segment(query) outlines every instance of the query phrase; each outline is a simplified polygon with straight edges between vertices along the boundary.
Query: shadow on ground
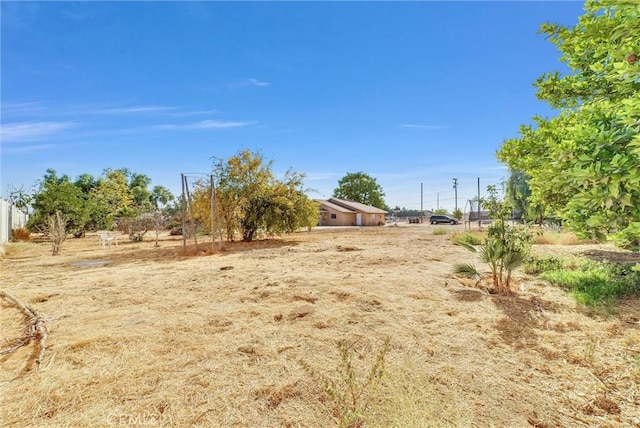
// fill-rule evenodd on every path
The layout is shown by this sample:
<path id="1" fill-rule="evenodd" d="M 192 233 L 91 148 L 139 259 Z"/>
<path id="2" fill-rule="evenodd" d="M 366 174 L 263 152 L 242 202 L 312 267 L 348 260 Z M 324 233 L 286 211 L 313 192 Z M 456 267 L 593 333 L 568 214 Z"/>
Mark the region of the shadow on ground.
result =
<path id="1" fill-rule="evenodd" d="M 602 261 L 620 263 L 640 263 L 640 252 L 609 251 L 607 250 L 589 250 L 581 253 L 586 257 L 592 260 L 598 261 Z"/>
<path id="2" fill-rule="evenodd" d="M 70 263 L 75 266 L 90 267 L 104 265 L 110 266 L 135 262 L 155 262 L 187 260 L 195 257 L 218 256 L 262 250 L 296 246 L 300 243 L 294 240 L 272 239 L 249 242 L 225 242 L 222 250 L 219 243 L 203 242 L 197 244 L 188 243 L 184 246 L 174 240 L 167 246 L 166 242 L 160 241 L 160 245 L 156 247 L 151 242 L 137 243 L 123 243 L 104 250 L 99 256 L 81 259 Z"/>

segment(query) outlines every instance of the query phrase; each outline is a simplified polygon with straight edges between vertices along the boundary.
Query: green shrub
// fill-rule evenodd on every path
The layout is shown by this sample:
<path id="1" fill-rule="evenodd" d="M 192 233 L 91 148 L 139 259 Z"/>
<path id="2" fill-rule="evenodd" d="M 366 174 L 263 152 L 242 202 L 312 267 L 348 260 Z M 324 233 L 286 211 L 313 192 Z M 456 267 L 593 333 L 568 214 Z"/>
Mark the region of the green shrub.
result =
<path id="1" fill-rule="evenodd" d="M 633 251 L 640 251 L 640 222 L 632 223 L 628 227 L 616 233 L 612 234 L 611 239 L 619 246 L 626 249 Z"/>
<path id="2" fill-rule="evenodd" d="M 441 227 L 437 227 L 439 228 L 434 229 L 433 234 L 436 235 L 445 235 L 448 233 L 447 229 Z"/>
<path id="3" fill-rule="evenodd" d="M 465 233 L 454 235 L 452 239 L 454 243 L 458 244 L 462 243 L 466 243 L 472 245 L 481 245 L 482 243 L 482 239 L 475 235 L 469 232 L 465 232 Z"/>
<path id="4" fill-rule="evenodd" d="M 612 305 L 616 298 L 640 294 L 640 272 L 634 271 L 631 265 L 603 262 L 583 261 L 573 270 L 560 269 L 543 272 L 540 277 L 558 286 L 568 289 L 578 302 L 588 306 Z"/>
<path id="5" fill-rule="evenodd" d="M 525 273 L 530 274 L 534 274 L 536 275 L 544 272 L 556 270 L 561 270 L 563 267 L 563 260 L 557 257 L 540 257 L 530 256 L 525 259 L 524 268 Z"/>

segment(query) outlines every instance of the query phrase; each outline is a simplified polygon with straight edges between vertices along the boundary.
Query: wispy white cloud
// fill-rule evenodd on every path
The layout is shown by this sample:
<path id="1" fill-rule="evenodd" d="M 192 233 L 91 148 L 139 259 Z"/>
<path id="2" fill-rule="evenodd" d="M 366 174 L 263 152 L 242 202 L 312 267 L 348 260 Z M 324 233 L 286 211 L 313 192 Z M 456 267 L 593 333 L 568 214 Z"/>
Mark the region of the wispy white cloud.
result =
<path id="1" fill-rule="evenodd" d="M 208 110 L 202 110 L 182 111 L 172 112 L 171 115 L 177 117 L 195 116 L 202 115 L 212 115 L 220 113 L 219 112 L 219 111 L 214 109 L 210 109 Z"/>
<path id="2" fill-rule="evenodd" d="M 62 13 L 65 17 L 75 21 L 82 21 L 87 19 L 91 16 L 83 13 L 79 13 L 75 11 L 66 11 Z"/>
<path id="3" fill-rule="evenodd" d="M 100 114 L 126 114 L 145 113 L 162 112 L 176 110 L 176 107 L 162 106 L 150 105 L 148 106 L 115 107 L 100 108 L 90 109 L 86 110 L 85 113 Z"/>
<path id="4" fill-rule="evenodd" d="M 262 81 L 254 78 L 251 78 L 241 81 L 230 83 L 226 85 L 227 89 L 232 90 L 236 90 L 244 88 L 253 87 L 265 87 L 270 86 L 270 82 Z"/>
<path id="5" fill-rule="evenodd" d="M 17 102 L 13 103 L 9 102 L 3 102 L 1 106 L 1 111 L 4 116 L 21 115 L 29 115 L 40 114 L 44 111 L 43 107 L 40 103 L 36 102 Z"/>
<path id="6" fill-rule="evenodd" d="M 345 174 L 333 173 L 318 173 L 312 172 L 310 173 L 305 173 L 305 180 L 311 181 L 324 180 L 338 178 Z"/>
<path id="7" fill-rule="evenodd" d="M 0 141 L 3 143 L 10 143 L 30 141 L 40 140 L 76 126 L 73 122 L 57 122 L 48 121 L 44 122 L 23 122 L 4 124 L 0 127 Z"/>
<path id="8" fill-rule="evenodd" d="M 203 121 L 187 124 L 169 124 L 152 126 L 151 129 L 166 130 L 191 130 L 214 129 L 224 129 L 245 127 L 250 126 L 255 124 L 255 122 L 237 121 L 204 120 Z"/>
<path id="9" fill-rule="evenodd" d="M 12 29 L 28 29 L 35 25 L 38 17 L 41 15 L 42 7 L 41 5 L 35 2 L 2 2 L 2 24 L 4 30 L 4 27 Z"/>
<path id="10" fill-rule="evenodd" d="M 251 78 L 249 79 L 248 80 L 248 84 L 254 86 L 262 87 L 269 86 L 270 84 L 269 82 L 261 81 L 256 80 L 258 79 Z"/>
<path id="11" fill-rule="evenodd" d="M 43 116 L 50 116 L 107 115 L 148 114 L 153 113 L 173 112 L 180 108 L 172 106 L 150 105 L 119 106 L 100 104 L 94 104 L 90 103 L 86 104 L 54 105 L 43 103 L 29 101 L 31 102 L 6 102 L 2 104 L 2 111 L 3 115 L 14 116 L 22 115 Z"/>
<path id="12" fill-rule="evenodd" d="M 20 154 L 18 155 L 30 154 L 41 151 L 48 150 L 57 149 L 58 146 L 51 144 L 44 144 L 42 145 L 16 145 L 7 147 L 2 149 L 3 154 Z"/>
<path id="13" fill-rule="evenodd" d="M 447 125 L 431 125 L 411 124 L 404 124 L 400 125 L 401 128 L 410 129 L 422 129 L 429 130 L 446 129 L 451 127 Z"/>

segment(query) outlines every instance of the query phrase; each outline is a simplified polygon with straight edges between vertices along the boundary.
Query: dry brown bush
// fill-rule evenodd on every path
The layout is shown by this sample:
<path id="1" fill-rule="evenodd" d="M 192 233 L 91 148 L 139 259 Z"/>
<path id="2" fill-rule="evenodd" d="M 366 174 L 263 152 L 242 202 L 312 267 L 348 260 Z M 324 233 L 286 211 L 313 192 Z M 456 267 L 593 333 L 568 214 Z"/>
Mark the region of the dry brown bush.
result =
<path id="1" fill-rule="evenodd" d="M 17 242 L 22 241 L 30 241 L 31 239 L 31 234 L 29 230 L 25 228 L 16 228 L 18 229 L 13 229 L 11 234 L 12 240 Z"/>
<path id="2" fill-rule="evenodd" d="M 575 234 L 570 232 L 565 232 L 545 231 L 541 234 L 534 235 L 534 243 L 540 245 L 578 245 L 581 243 L 587 243 L 584 241 L 580 241 Z"/>

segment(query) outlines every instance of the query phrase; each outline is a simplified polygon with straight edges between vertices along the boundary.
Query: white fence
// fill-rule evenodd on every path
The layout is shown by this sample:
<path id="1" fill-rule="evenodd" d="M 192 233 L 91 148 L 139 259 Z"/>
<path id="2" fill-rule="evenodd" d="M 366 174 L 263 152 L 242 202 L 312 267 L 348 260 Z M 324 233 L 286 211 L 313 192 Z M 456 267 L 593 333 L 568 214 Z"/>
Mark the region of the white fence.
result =
<path id="1" fill-rule="evenodd" d="M 27 214 L 10 203 L 10 202 L 0 198 L 0 244 L 7 242 L 11 239 L 11 233 L 12 229 L 20 228 L 25 226 L 28 218 Z"/>

